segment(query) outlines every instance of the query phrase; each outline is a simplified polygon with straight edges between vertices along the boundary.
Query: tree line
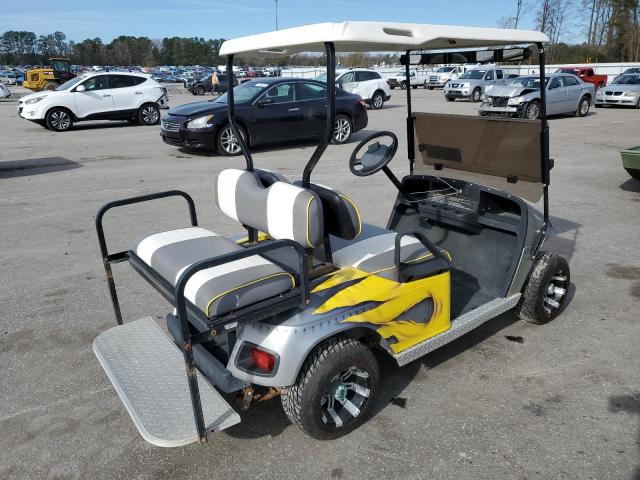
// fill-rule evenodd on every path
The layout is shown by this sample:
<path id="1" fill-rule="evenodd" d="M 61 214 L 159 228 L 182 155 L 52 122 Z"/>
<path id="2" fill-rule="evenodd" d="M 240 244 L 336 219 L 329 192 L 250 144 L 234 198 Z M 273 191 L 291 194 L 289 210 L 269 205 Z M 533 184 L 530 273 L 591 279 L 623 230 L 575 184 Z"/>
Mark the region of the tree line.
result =
<path id="1" fill-rule="evenodd" d="M 6 31 L 0 37 L 0 63 L 18 65 L 47 65 L 49 57 L 68 57 L 73 64 L 86 65 L 148 66 L 167 65 L 217 65 L 222 63 L 218 50 L 225 39 L 215 39 L 172 37 L 159 40 L 132 36 L 120 36 L 107 43 L 103 42 L 99 37 L 84 40 L 80 42 L 68 41 L 65 34 L 59 31 L 45 35 L 37 35 L 33 32 L 25 31 Z"/>
<path id="2" fill-rule="evenodd" d="M 548 49 L 548 62 L 580 63 L 588 61 L 597 62 L 640 62 L 640 0 L 514 0 L 513 14 L 499 18 L 497 24 L 504 28 L 518 28 L 524 15 L 533 14 L 536 28 L 549 36 L 551 43 Z M 568 43 L 572 36 L 583 39 L 582 43 Z"/>

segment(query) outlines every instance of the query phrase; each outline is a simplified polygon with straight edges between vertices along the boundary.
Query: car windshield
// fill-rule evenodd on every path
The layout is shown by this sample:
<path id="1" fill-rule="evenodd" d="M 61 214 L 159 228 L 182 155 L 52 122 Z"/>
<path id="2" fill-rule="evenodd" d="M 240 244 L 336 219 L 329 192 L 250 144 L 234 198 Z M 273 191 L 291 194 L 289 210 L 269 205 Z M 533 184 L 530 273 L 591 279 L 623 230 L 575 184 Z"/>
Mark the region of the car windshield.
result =
<path id="1" fill-rule="evenodd" d="M 556 73 L 559 73 L 572 74 L 577 76 L 578 75 L 578 71 L 577 69 L 567 68 L 561 68 L 557 70 Z"/>
<path id="2" fill-rule="evenodd" d="M 55 90 L 58 91 L 62 91 L 67 90 L 71 88 L 78 83 L 86 78 L 86 76 L 82 75 L 71 79 L 57 87 Z"/>
<path id="3" fill-rule="evenodd" d="M 640 85 L 640 74 L 624 74 L 614 80 L 613 84 L 626 85 Z"/>
<path id="4" fill-rule="evenodd" d="M 315 80 L 322 81 L 322 82 L 326 82 L 327 78 L 327 75 L 328 74 L 324 73 L 320 75 L 316 77 L 315 76 Z"/>
<path id="5" fill-rule="evenodd" d="M 514 79 L 508 84 L 511 86 L 530 88 L 539 88 L 540 84 L 539 77 L 519 77 Z M 545 85 L 548 81 L 548 77 L 545 81 Z"/>
<path id="6" fill-rule="evenodd" d="M 481 79 L 485 76 L 486 70 L 479 70 L 475 69 L 473 70 L 469 70 L 461 75 L 459 78 L 462 79 Z"/>
<path id="7" fill-rule="evenodd" d="M 441 73 L 451 72 L 453 69 L 453 67 L 441 67 L 437 69 L 436 72 Z"/>
<path id="8" fill-rule="evenodd" d="M 245 104 L 249 103 L 257 96 L 270 87 L 270 84 L 262 82 L 245 82 L 233 88 L 234 96 L 234 104 Z M 217 98 L 213 103 L 227 103 L 227 93 L 224 93 Z"/>

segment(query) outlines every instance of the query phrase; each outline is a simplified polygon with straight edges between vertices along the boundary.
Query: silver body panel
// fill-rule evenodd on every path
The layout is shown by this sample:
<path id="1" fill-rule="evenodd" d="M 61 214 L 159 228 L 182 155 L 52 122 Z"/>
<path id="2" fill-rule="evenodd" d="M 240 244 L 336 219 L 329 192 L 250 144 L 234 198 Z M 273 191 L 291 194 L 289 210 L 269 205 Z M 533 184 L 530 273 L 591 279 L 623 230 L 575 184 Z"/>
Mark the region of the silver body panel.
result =
<path id="1" fill-rule="evenodd" d="M 630 84 L 611 84 L 600 88 L 596 96 L 596 105 L 618 105 L 636 107 L 640 104 L 640 95 L 631 96 L 626 93 L 640 93 L 640 84 L 636 85 Z"/>
<path id="2" fill-rule="evenodd" d="M 173 342 L 149 316 L 138 320 L 114 327 L 100 334 L 93 342 L 93 350 L 142 437 L 151 444 L 163 447 L 177 447 L 199 441 L 195 425 L 183 355 Z M 209 433 L 223 430 L 240 422 L 240 417 L 198 371 L 198 382 L 206 429 Z"/>
<path id="3" fill-rule="evenodd" d="M 480 88 L 483 94 L 486 88 L 492 85 L 504 85 L 506 81 L 504 77 L 505 74 L 503 70 L 499 68 L 485 68 L 476 70 L 487 70 L 482 79 L 458 78 L 447 83 L 444 87 L 444 94 L 447 96 L 457 98 L 469 98 L 475 89 Z M 498 78 L 499 74 L 503 78 Z M 471 69 L 466 72 L 472 71 Z"/>

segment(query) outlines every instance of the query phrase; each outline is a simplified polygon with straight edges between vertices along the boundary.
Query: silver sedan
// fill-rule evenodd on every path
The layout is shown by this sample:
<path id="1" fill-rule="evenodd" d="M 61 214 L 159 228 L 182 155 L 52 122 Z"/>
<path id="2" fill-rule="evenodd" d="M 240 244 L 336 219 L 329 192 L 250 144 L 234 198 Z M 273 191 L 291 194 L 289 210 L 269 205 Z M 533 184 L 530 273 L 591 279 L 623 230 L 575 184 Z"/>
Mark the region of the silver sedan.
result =
<path id="1" fill-rule="evenodd" d="M 616 105 L 640 108 L 640 73 L 624 74 L 619 76 L 610 84 L 600 88 L 597 93 L 596 98 L 596 107 L 600 107 L 606 105 Z"/>
<path id="2" fill-rule="evenodd" d="M 523 76 L 515 79 L 505 86 L 495 85 L 486 88 L 485 93 L 482 98 L 483 103 L 480 109 L 480 115 L 494 115 L 537 119 L 540 114 L 540 81 L 538 76 Z M 548 115 L 573 114 L 580 116 L 587 115 L 596 98 L 595 85 L 583 81 L 574 75 L 568 74 L 551 74 L 545 79 L 546 95 L 546 110 Z"/>

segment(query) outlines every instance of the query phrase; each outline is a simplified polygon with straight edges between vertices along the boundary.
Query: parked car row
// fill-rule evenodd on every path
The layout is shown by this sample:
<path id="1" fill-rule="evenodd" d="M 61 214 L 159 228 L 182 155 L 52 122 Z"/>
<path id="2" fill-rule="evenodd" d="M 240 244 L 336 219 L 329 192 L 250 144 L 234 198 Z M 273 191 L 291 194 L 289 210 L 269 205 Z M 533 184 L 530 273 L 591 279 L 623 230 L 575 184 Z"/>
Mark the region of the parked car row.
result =
<path id="1" fill-rule="evenodd" d="M 227 84 L 228 78 L 226 73 L 216 73 L 218 83 L 214 86 L 213 79 L 213 73 L 202 78 L 184 82 L 184 87 L 194 95 L 204 95 L 207 93 L 222 93 L 227 91 Z M 239 82 L 235 74 L 233 77 L 233 82 L 234 86 L 237 86 Z"/>

